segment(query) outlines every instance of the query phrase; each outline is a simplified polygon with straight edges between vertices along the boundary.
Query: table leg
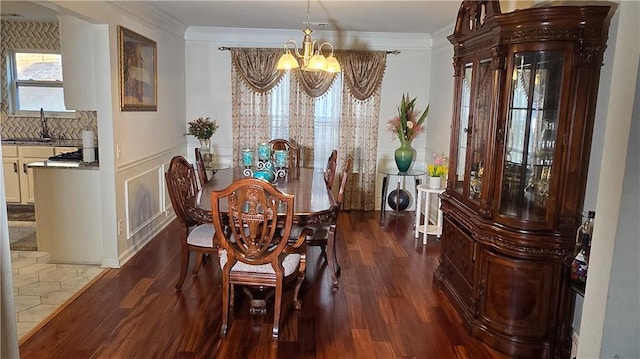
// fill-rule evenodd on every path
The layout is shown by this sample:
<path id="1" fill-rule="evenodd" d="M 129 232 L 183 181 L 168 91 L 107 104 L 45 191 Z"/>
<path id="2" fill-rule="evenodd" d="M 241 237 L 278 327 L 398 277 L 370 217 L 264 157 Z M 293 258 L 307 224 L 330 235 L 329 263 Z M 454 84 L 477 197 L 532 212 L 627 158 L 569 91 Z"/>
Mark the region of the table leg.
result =
<path id="1" fill-rule="evenodd" d="M 438 201 L 437 200 L 438 208 L 438 215 L 437 224 L 438 228 L 437 233 L 437 237 L 438 239 L 441 238 L 442 232 L 443 220 L 443 216 L 441 208 L 441 200 L 439 195 L 437 195 Z"/>
<path id="2" fill-rule="evenodd" d="M 417 191 L 416 196 L 415 227 L 415 238 L 418 239 L 419 237 L 419 231 L 421 215 L 421 208 L 422 193 L 418 192 Z"/>
<path id="3" fill-rule="evenodd" d="M 385 175 L 382 180 L 382 189 L 381 208 L 381 220 L 384 215 L 385 211 L 385 203 L 387 192 L 388 179 L 388 175 Z"/>
<path id="4" fill-rule="evenodd" d="M 400 194 L 399 196 L 400 190 L 401 180 L 401 176 L 398 176 L 397 186 L 396 191 L 396 200 L 395 213 L 396 217 L 399 216 L 399 210 Z"/>
<path id="5" fill-rule="evenodd" d="M 425 196 L 425 215 L 424 226 L 425 226 L 423 234 L 423 245 L 427 245 L 427 234 L 429 226 L 430 200 L 430 193 L 426 191 Z"/>

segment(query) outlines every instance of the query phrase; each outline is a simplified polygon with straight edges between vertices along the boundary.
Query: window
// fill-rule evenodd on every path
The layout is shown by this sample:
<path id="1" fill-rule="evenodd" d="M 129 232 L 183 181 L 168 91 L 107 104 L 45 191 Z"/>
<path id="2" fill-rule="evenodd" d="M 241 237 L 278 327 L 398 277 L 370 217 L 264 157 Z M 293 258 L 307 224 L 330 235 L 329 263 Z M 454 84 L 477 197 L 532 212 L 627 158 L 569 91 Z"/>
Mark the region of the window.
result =
<path id="1" fill-rule="evenodd" d="M 8 75 L 10 86 L 12 113 L 16 114 L 27 111 L 38 111 L 42 108 L 46 111 L 67 111 L 64 104 L 61 53 L 12 51 L 8 59 L 9 65 L 9 71 Z"/>
<path id="2" fill-rule="evenodd" d="M 325 170 L 327 160 L 333 150 L 339 148 L 341 108 L 342 84 L 342 75 L 339 73 L 330 89 L 323 95 L 312 100 L 314 104 L 314 161 L 313 168 L 320 170 Z M 289 139 L 289 104 L 291 103 L 290 94 L 290 79 L 291 73 L 287 72 L 284 79 L 272 90 L 271 125 L 271 138 L 282 138 Z"/>

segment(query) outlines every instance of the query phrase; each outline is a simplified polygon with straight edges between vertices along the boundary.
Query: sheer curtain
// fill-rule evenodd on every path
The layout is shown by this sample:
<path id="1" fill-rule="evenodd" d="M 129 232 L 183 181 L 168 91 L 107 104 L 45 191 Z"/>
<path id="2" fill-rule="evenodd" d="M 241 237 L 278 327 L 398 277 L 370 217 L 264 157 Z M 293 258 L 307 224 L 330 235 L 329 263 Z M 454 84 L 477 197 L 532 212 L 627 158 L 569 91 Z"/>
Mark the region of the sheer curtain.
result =
<path id="1" fill-rule="evenodd" d="M 342 168 L 347 158 L 353 158 L 353 173 L 348 178 L 343 209 L 374 210 L 377 145 L 380 99 L 380 88 L 386 65 L 386 51 L 340 51 L 335 54 L 343 69 L 343 73 L 333 74 L 296 70 L 285 74 L 274 69 L 282 49 L 231 49 L 233 65 L 232 72 L 232 89 L 234 160 L 239 162 L 239 155 L 242 148 L 255 148 L 257 144 L 275 138 L 285 138 L 297 144 L 301 149 L 301 166 L 322 171 L 332 150 L 338 148 L 338 171 Z"/>
<path id="2" fill-rule="evenodd" d="M 276 66 L 281 50 L 277 49 L 263 49 L 235 48 L 230 50 L 232 55 L 232 131 L 233 141 L 233 162 L 239 165 L 241 150 L 245 148 L 256 148 L 258 143 L 267 142 L 271 139 L 269 130 L 271 121 L 272 97 L 271 89 L 281 81 L 284 73 L 276 70 Z"/>
<path id="3" fill-rule="evenodd" d="M 343 205 L 344 209 L 375 210 L 375 186 L 377 159 L 377 144 L 380 102 L 380 89 L 386 66 L 386 51 L 337 51 L 336 56 L 342 67 L 345 86 L 342 97 L 342 116 L 340 130 L 340 139 L 339 160 L 348 157 L 353 159 L 353 174 L 348 178 Z"/>

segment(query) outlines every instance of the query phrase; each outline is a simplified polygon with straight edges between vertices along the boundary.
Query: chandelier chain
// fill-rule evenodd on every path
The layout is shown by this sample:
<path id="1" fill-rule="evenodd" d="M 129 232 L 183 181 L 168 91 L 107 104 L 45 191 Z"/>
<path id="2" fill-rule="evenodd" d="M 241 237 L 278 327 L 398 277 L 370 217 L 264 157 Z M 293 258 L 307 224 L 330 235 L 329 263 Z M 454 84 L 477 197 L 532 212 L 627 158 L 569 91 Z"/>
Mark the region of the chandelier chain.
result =
<path id="1" fill-rule="evenodd" d="M 310 21 L 310 0 L 308 0 L 307 3 L 307 14 L 306 12 L 307 17 L 307 21 L 306 23 L 307 27 L 309 27 Z"/>

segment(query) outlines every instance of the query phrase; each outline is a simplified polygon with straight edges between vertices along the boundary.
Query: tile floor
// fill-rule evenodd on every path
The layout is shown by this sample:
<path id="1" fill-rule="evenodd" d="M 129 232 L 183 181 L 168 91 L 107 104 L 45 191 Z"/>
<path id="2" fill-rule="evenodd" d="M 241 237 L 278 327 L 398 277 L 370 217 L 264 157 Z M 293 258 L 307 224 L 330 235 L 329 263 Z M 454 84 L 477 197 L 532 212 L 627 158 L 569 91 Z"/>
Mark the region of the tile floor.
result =
<path id="1" fill-rule="evenodd" d="M 35 232 L 35 222 L 9 221 L 8 226 L 9 224 L 9 233 L 10 243 L 13 243 L 22 239 L 30 235 Z"/>
<path id="2" fill-rule="evenodd" d="M 55 264 L 49 263 L 49 256 L 47 252 L 31 251 L 11 251 L 14 295 L 17 318 L 18 335 L 21 339 L 58 309 L 62 305 L 77 292 L 105 270 L 97 265 L 85 265 Z M 15 241 L 29 235 L 35 231 L 35 227 L 32 222 L 23 222 L 17 223 L 9 222 L 10 241 Z"/>

